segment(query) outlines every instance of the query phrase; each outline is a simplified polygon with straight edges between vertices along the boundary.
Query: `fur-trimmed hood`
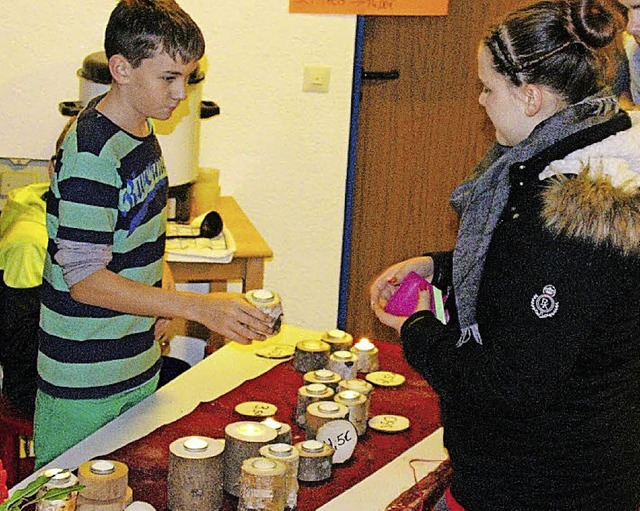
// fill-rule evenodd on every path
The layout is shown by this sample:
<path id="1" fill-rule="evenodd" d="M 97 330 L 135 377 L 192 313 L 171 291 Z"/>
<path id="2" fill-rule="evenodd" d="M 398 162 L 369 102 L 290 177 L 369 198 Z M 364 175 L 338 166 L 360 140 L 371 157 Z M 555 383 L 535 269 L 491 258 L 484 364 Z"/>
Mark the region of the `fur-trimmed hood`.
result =
<path id="1" fill-rule="evenodd" d="M 574 152 L 562 159 L 552 162 L 539 176 L 540 180 L 554 177 L 551 184 L 544 192 L 543 220 L 552 231 L 562 235 L 591 241 L 597 244 L 607 243 L 626 254 L 640 254 L 640 112 L 630 112 L 632 127 L 607 138 L 600 142 Z M 578 175 L 573 179 L 566 178 L 568 174 Z"/>

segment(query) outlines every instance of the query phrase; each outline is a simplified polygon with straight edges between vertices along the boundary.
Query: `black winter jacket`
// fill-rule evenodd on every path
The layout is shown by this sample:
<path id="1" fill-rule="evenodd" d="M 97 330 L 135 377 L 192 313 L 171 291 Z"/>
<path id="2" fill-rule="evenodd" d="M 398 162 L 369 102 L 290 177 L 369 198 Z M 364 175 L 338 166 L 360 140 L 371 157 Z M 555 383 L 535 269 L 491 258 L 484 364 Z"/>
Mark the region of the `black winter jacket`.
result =
<path id="1" fill-rule="evenodd" d="M 490 243 L 478 297 L 476 315 L 484 345 L 470 341 L 456 349 L 459 331 L 453 296 L 447 302 L 452 320 L 445 327 L 428 312 L 417 312 L 404 323 L 401 333 L 406 358 L 440 394 L 446 445 L 454 468 L 452 493 L 467 511 L 601 511 L 636 511 L 640 504 L 640 180 L 635 173 L 640 172 L 640 125 L 579 151 L 562 141 L 556 149 L 565 157 L 557 163 L 538 157 L 512 168 L 510 198 Z M 451 292 L 451 253 L 434 254 L 435 268 L 434 284 Z M 586 161 L 589 168 L 573 175 L 575 167 L 584 168 Z"/>

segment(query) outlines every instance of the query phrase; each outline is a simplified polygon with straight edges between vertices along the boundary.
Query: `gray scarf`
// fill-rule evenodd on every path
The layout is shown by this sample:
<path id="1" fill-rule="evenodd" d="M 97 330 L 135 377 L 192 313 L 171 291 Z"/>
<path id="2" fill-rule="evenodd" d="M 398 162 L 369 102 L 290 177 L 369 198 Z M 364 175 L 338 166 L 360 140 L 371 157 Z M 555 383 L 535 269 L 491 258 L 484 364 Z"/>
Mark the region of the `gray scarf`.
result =
<path id="1" fill-rule="evenodd" d="M 477 296 L 487 252 L 492 236 L 509 196 L 509 171 L 513 164 L 527 161 L 543 150 L 577 132 L 610 120 L 618 111 L 617 99 L 606 89 L 557 113 L 536 126 L 528 138 L 511 148 L 495 144 L 476 168 L 469 181 L 465 182 L 453 191 L 450 202 L 461 218 L 453 259 L 453 282 L 461 332 L 457 346 L 461 346 L 472 337 L 481 345 L 482 341 L 476 318 L 476 308 Z"/>

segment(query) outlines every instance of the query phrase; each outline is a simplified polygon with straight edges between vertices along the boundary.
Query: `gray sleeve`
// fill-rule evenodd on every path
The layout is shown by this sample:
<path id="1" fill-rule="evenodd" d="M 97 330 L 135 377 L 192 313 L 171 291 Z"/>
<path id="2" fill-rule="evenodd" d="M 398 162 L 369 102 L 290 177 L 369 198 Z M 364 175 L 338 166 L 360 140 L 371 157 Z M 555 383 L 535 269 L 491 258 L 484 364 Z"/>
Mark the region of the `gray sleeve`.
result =
<path id="1" fill-rule="evenodd" d="M 106 268 L 112 257 L 111 245 L 101 245 L 56 239 L 58 250 L 55 256 L 55 261 L 59 264 L 62 269 L 64 279 L 66 284 L 70 288 L 82 280 L 98 270 Z"/>

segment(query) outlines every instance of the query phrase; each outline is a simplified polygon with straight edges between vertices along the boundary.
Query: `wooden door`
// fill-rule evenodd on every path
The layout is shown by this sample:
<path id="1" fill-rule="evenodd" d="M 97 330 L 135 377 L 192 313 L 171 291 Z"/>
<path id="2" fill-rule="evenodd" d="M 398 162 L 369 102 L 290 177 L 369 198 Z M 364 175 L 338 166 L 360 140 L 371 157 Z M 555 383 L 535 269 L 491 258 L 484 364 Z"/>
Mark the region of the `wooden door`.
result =
<path id="1" fill-rule="evenodd" d="M 368 71 L 399 70 L 399 80 L 362 81 L 359 110 L 356 161 L 354 174 L 348 278 L 344 329 L 357 336 L 385 339 L 397 339 L 395 332 L 379 323 L 369 308 L 369 283 L 379 272 L 391 264 L 429 250 L 445 250 L 453 247 L 458 219 L 447 201 L 451 192 L 470 171 L 494 138 L 494 131 L 477 101 L 480 89 L 477 77 L 476 52 L 478 43 L 492 20 L 513 9 L 532 2 L 525 0 L 450 0 L 450 15 L 442 17 L 365 17 L 362 67 Z"/>

